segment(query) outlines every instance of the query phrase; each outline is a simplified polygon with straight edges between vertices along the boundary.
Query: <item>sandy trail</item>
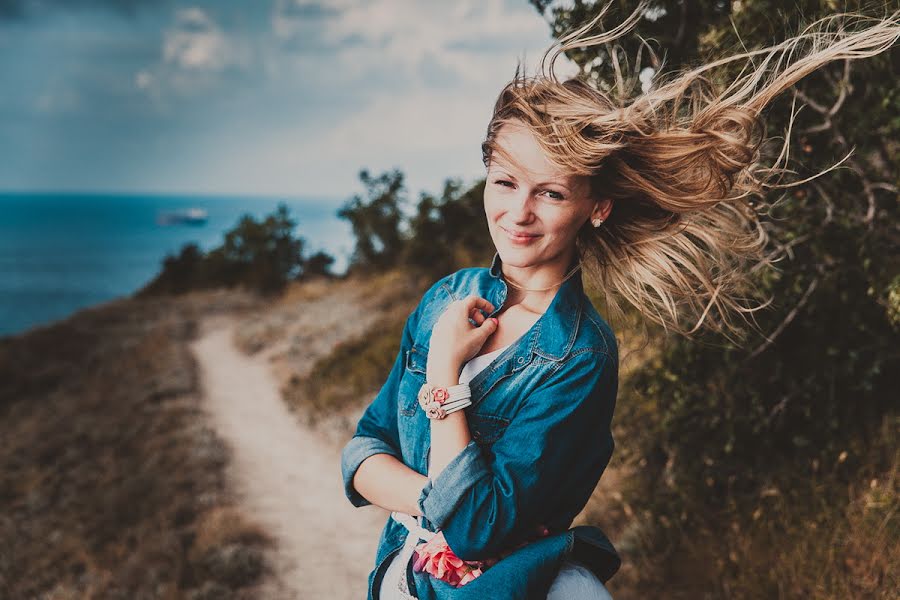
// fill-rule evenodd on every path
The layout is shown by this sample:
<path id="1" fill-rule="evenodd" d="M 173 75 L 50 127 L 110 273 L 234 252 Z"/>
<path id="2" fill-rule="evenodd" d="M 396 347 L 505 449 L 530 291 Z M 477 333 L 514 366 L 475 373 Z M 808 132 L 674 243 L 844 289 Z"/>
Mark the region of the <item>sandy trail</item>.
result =
<path id="1" fill-rule="evenodd" d="M 340 448 L 321 435 L 299 424 L 282 400 L 265 354 L 248 357 L 237 350 L 232 342 L 234 321 L 216 318 L 203 324 L 203 334 L 191 345 L 199 364 L 207 410 L 213 425 L 234 452 L 229 470 L 230 479 L 248 514 L 270 532 L 278 544 L 273 561 L 278 581 L 266 582 L 262 599 L 365 598 L 367 576 L 373 565 L 377 540 L 388 513 L 379 507 L 354 508 L 343 494 L 340 465 Z"/>

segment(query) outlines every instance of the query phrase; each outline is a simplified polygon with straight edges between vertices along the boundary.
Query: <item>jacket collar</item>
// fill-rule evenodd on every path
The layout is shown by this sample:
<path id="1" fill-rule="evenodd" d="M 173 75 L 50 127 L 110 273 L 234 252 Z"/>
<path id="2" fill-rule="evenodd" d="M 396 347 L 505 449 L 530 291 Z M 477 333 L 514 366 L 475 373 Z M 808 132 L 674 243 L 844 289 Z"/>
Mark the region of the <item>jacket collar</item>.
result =
<path id="1" fill-rule="evenodd" d="M 582 300 L 583 292 L 582 271 L 580 269 L 560 286 L 546 311 L 524 336 L 528 338 L 525 347 L 549 359 L 560 360 L 568 354 L 574 342 L 582 314 Z M 495 312 L 499 311 L 506 299 L 508 290 L 502 271 L 502 262 L 499 252 L 495 252 L 491 265 L 488 271 L 490 278 L 489 282 L 493 295 L 492 302 L 495 306 Z M 578 261 L 577 255 L 567 268 L 572 269 Z"/>

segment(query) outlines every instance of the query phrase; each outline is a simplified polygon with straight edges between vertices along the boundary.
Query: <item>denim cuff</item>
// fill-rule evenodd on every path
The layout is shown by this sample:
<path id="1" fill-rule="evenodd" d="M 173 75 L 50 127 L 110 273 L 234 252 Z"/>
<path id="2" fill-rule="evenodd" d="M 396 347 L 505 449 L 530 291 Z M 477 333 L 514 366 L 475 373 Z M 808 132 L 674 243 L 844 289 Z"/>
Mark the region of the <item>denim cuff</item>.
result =
<path id="1" fill-rule="evenodd" d="M 391 445 L 381 439 L 367 436 L 354 436 L 346 445 L 342 451 L 341 464 L 345 495 L 355 507 L 360 507 L 372 504 L 356 491 L 352 484 L 353 478 L 361 463 L 369 457 L 381 453 L 393 456 L 402 461 L 401 453 Z"/>
<path id="2" fill-rule="evenodd" d="M 439 528 L 443 528 L 447 520 L 460 504 L 473 485 L 483 478 L 491 475 L 482 453 L 481 447 L 472 439 L 433 480 L 429 478 L 422 490 L 417 502 L 418 508 L 429 522 Z"/>

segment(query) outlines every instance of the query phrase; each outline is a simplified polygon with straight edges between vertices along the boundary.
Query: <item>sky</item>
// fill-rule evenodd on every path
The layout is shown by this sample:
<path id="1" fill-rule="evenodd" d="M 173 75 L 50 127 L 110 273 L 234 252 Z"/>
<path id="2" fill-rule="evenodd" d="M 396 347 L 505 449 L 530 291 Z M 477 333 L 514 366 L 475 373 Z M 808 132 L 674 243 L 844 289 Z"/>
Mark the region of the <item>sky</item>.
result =
<path id="1" fill-rule="evenodd" d="M 363 192 L 358 171 L 368 169 L 373 175 L 396 168 L 404 172 L 411 197 L 421 192 L 439 193 L 448 176 L 472 183 L 484 174 L 480 146 L 498 92 L 513 76 L 518 58 L 533 73 L 543 51 L 553 43 L 549 21 L 525 0 L 329 0 L 194 0 L 0 0 L 0 191 L 26 191 L 240 195 L 344 198 Z M 561 56 L 555 68 L 560 75 L 575 73 L 575 67 Z"/>

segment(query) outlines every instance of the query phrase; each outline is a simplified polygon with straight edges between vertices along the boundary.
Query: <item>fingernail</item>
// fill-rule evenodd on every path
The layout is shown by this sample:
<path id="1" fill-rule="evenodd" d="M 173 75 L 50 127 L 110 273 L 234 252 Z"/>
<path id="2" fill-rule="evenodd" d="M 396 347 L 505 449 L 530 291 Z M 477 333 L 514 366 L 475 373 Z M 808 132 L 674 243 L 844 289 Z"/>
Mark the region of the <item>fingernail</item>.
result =
<path id="1" fill-rule="evenodd" d="M 494 321 L 495 325 L 499 325 L 497 324 L 499 323 L 497 318 L 492 317 L 491 320 Z"/>

